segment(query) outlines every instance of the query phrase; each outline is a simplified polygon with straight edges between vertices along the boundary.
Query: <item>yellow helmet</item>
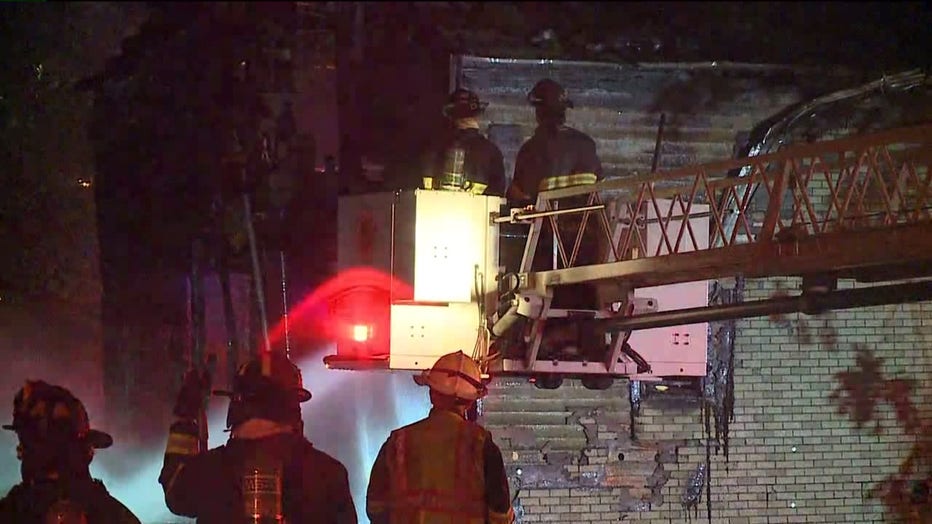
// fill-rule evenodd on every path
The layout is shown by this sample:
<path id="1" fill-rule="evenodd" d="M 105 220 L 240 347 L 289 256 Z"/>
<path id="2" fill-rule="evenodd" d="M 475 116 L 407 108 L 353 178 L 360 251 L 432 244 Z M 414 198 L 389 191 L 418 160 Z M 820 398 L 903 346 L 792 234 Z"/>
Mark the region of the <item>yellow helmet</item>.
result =
<path id="1" fill-rule="evenodd" d="M 413 378 L 418 385 L 426 386 L 439 393 L 470 401 L 476 400 L 486 395 L 487 389 L 482 380 L 480 369 L 476 362 L 461 351 L 441 356 L 430 370 L 426 370 Z"/>

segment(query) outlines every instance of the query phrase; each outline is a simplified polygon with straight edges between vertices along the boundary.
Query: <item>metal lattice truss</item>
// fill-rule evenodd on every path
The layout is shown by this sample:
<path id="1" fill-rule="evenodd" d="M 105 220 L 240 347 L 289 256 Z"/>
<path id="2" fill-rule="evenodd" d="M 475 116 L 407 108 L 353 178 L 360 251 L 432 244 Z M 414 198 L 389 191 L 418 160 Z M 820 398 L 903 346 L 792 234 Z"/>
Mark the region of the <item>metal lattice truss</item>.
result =
<path id="1" fill-rule="evenodd" d="M 531 317 L 535 325 L 524 363 L 527 370 L 534 366 L 544 321 L 559 315 L 549 309 L 555 288 L 572 284 L 612 285 L 624 306 L 611 308 L 608 301 L 592 305 L 596 316 L 617 331 L 765 314 L 774 311 L 842 308 L 932 298 L 929 282 L 912 283 L 911 287 L 874 286 L 875 293 L 833 291 L 838 277 L 876 283 L 932 275 L 932 124 L 818 143 L 794 145 L 776 153 L 693 166 L 634 178 L 618 179 L 542 193 L 533 209 L 515 209 L 497 222 L 530 223 L 530 231 L 514 291 L 541 300 Z M 804 296 L 756 305 L 732 305 L 728 313 L 709 307 L 672 312 L 653 312 L 632 300 L 632 289 L 729 277 L 738 275 L 746 277 L 804 276 Z M 543 233 L 553 237 L 553 256 L 545 269 L 534 259 Z M 598 261 L 580 262 L 581 245 L 597 236 L 601 246 Z M 828 278 L 828 292 L 818 296 L 806 293 L 805 282 Z M 613 372 L 624 333 L 615 337 L 604 372 Z"/>

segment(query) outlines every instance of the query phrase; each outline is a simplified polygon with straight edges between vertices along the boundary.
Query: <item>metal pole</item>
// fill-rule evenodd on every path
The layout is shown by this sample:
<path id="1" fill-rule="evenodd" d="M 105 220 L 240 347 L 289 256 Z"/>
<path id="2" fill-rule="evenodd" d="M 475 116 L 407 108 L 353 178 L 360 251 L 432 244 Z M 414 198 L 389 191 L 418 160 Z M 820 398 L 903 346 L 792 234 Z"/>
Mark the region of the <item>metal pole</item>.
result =
<path id="1" fill-rule="evenodd" d="M 290 359 L 290 347 L 289 324 L 288 309 L 287 286 L 287 278 L 286 265 L 284 251 L 279 251 L 281 272 L 281 283 L 283 310 L 283 321 L 286 358 Z"/>
<path id="2" fill-rule="evenodd" d="M 682 309 L 615 319 L 605 320 L 609 331 L 629 331 L 713 321 L 717 321 L 777 314 L 789 314 L 799 312 L 814 314 L 829 310 L 837 310 L 890 304 L 919 302 L 932 299 L 932 281 L 887 285 L 837 291 L 821 294 L 804 294 L 794 297 L 778 298 L 716 306 Z"/>
<path id="3" fill-rule="evenodd" d="M 211 361 L 206 358 L 206 340 L 205 301 L 203 283 L 203 245 L 201 239 L 196 239 L 192 242 L 191 257 L 190 294 L 192 344 L 189 364 L 190 368 L 200 373 L 206 373 L 209 381 L 212 370 L 208 365 Z M 209 396 L 204 396 L 199 407 L 197 420 L 199 450 L 207 451 L 209 442 L 207 416 L 206 412 Z"/>
<path id="4" fill-rule="evenodd" d="M 556 210 L 516 214 L 514 217 L 509 216 L 505 217 L 498 217 L 493 220 L 494 223 L 510 223 L 514 221 L 531 220 L 537 218 L 587 212 L 588 211 L 597 211 L 605 208 L 604 204 L 561 209 Z"/>
<path id="5" fill-rule="evenodd" d="M 258 253 L 257 242 L 252 220 L 251 202 L 248 194 L 244 192 L 243 197 L 245 216 L 245 222 L 250 249 L 255 286 L 257 294 L 257 301 L 260 318 L 260 324 L 262 331 L 264 347 L 266 352 L 271 352 L 271 348 L 270 344 L 265 300 L 264 295 L 264 287 Z"/>
<path id="6" fill-rule="evenodd" d="M 201 239 L 195 239 L 192 243 L 191 250 L 190 303 L 192 324 L 191 328 L 192 344 L 192 362 L 195 366 L 204 363 L 206 345 L 205 302 L 203 283 L 203 247 Z"/>
<path id="7" fill-rule="evenodd" d="M 191 245 L 191 264 L 189 278 L 189 307 L 190 329 L 190 346 L 189 367 L 194 367 L 200 362 L 203 357 L 203 349 L 201 335 L 201 323 L 203 322 L 202 305 L 200 294 L 201 289 L 200 284 L 201 278 L 200 274 L 198 241 L 194 240 Z"/>
<path id="8" fill-rule="evenodd" d="M 555 219 L 554 221 L 550 223 L 552 231 L 552 267 L 554 270 L 558 269 L 558 256 L 560 247 L 557 226 Z M 555 211 L 558 210 L 559 202 L 553 201 L 551 205 Z"/>
<path id="9" fill-rule="evenodd" d="M 228 380 L 231 382 L 238 368 L 239 344 L 239 337 L 235 315 L 235 309 L 233 304 L 229 265 L 229 259 L 225 252 L 225 248 L 222 248 L 223 252 L 219 267 L 219 278 L 221 287 L 224 313 L 224 317 L 227 334 L 227 362 Z"/>
<path id="10" fill-rule="evenodd" d="M 661 113 L 656 139 L 655 145 L 655 149 L 652 160 L 651 172 L 654 173 L 656 172 L 658 167 L 661 147 L 662 143 L 665 120 L 665 113 Z"/>

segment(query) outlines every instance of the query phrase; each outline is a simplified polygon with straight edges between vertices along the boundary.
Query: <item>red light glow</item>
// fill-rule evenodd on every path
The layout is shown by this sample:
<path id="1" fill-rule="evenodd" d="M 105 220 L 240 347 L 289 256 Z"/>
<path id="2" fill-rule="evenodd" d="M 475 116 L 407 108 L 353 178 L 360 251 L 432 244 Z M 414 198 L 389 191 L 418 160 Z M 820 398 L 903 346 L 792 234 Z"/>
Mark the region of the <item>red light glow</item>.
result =
<path id="1" fill-rule="evenodd" d="M 370 337 L 371 331 L 370 326 L 364 325 L 352 325 L 352 339 L 357 342 L 364 343 L 368 341 Z"/>
<path id="2" fill-rule="evenodd" d="M 412 287 L 377 269 L 366 267 L 358 267 L 344 270 L 320 286 L 302 300 L 289 314 L 289 325 L 292 339 L 317 342 L 336 342 L 338 354 L 356 355 L 364 358 L 389 354 L 390 306 L 392 300 L 413 297 Z M 284 325 L 280 321 L 269 333 L 273 344 L 284 337 Z"/>

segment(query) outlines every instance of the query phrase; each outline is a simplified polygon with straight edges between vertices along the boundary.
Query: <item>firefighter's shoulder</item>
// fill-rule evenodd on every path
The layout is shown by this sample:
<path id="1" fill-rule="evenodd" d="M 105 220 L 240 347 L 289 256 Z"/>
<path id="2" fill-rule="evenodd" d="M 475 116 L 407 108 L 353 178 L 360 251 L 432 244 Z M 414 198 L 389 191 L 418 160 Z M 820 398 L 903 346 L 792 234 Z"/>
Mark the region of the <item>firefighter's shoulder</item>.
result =
<path id="1" fill-rule="evenodd" d="M 12 511 L 16 508 L 22 498 L 24 498 L 26 489 L 22 483 L 18 483 L 11 487 L 7 493 L 0 497 L 0 516 L 4 516 L 5 512 Z"/>
<path id="2" fill-rule="evenodd" d="M 228 442 L 227 444 L 222 444 L 216 447 L 209 449 L 194 456 L 190 457 L 190 460 L 198 460 L 204 462 L 211 462 L 218 461 L 222 462 L 227 456 L 227 454 L 233 451 Z"/>
<path id="3" fill-rule="evenodd" d="M 589 135 L 575 128 L 564 125 L 560 127 L 560 133 L 565 139 L 581 143 L 595 143 L 594 139 Z"/>
<path id="4" fill-rule="evenodd" d="M 398 435 L 408 431 L 418 426 L 426 424 L 428 422 L 428 418 L 425 418 L 395 429 L 391 431 L 389 439 L 390 440 Z"/>
<path id="5" fill-rule="evenodd" d="M 471 428 L 472 432 L 483 435 L 485 438 L 492 439 L 492 433 L 480 423 L 473 421 L 467 421 L 467 426 Z"/>
<path id="6" fill-rule="evenodd" d="M 90 496 L 94 506 L 100 514 L 99 518 L 108 522 L 112 522 L 115 524 L 140 524 L 139 519 L 120 501 L 111 495 L 102 481 L 95 478 L 90 488 L 94 494 Z"/>
<path id="7" fill-rule="evenodd" d="M 345 473 L 347 471 L 345 466 L 338 460 L 330 455 L 316 448 L 310 441 L 303 439 L 303 445 L 302 449 L 305 461 L 310 464 L 313 464 L 315 469 L 319 471 L 322 470 L 335 472 L 340 471 Z"/>

